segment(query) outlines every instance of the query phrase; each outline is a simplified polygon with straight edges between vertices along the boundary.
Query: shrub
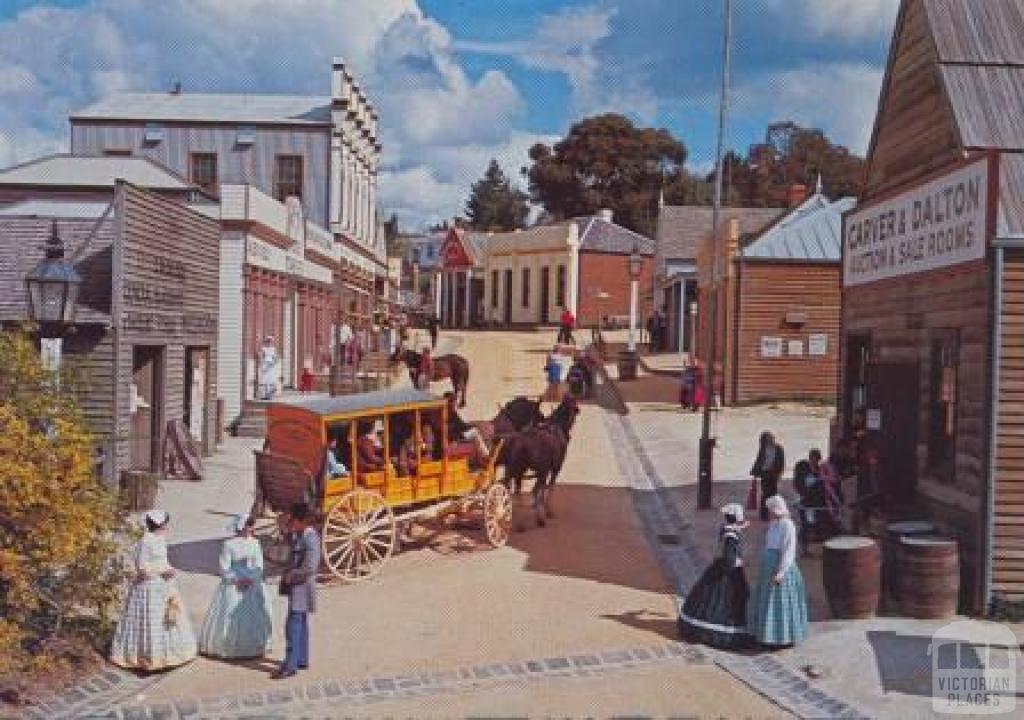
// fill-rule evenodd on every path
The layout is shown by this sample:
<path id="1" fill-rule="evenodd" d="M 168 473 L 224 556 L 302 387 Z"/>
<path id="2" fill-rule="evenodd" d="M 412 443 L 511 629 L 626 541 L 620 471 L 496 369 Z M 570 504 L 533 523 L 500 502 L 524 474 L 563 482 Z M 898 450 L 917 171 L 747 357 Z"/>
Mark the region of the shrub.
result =
<path id="1" fill-rule="evenodd" d="M 51 659 L 46 648 L 60 644 L 52 641 L 69 633 L 68 620 L 102 621 L 116 604 L 123 575 L 121 553 L 129 532 L 126 515 L 119 508 L 116 496 L 94 472 L 94 442 L 74 401 L 70 373 L 59 377 L 42 366 L 34 344 L 26 331 L 0 331 L 0 675 L 44 666 Z"/>

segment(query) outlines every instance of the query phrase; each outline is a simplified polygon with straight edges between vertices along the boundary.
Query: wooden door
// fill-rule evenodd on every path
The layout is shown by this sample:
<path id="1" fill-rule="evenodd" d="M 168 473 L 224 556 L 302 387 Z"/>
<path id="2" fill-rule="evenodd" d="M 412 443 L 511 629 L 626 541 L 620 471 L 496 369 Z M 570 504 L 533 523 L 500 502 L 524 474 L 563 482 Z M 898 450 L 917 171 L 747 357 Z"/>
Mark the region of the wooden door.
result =
<path id="1" fill-rule="evenodd" d="M 916 363 L 878 363 L 867 365 L 866 411 L 869 443 L 878 450 L 881 489 L 890 503 L 902 504 L 912 501 L 916 490 L 917 454 L 920 409 L 919 404 L 919 369 Z"/>
<path id="2" fill-rule="evenodd" d="M 208 365 L 209 351 L 205 348 L 187 348 L 186 353 L 184 391 L 184 423 L 189 429 L 190 437 L 207 453 L 206 435 L 209 390 Z"/>
<path id="3" fill-rule="evenodd" d="M 504 325 L 511 325 L 512 319 L 512 283 L 513 271 L 507 268 L 504 273 Z"/>
<path id="4" fill-rule="evenodd" d="M 550 270 L 548 266 L 541 269 L 541 277 L 540 282 L 541 286 L 540 311 L 540 322 L 543 326 L 549 323 L 550 287 Z"/>
<path id="5" fill-rule="evenodd" d="M 163 348 L 140 346 L 133 348 L 133 368 L 132 383 L 129 389 L 129 441 L 131 469 L 156 471 L 160 440 L 159 423 L 162 416 L 162 395 L 160 385 Z"/>

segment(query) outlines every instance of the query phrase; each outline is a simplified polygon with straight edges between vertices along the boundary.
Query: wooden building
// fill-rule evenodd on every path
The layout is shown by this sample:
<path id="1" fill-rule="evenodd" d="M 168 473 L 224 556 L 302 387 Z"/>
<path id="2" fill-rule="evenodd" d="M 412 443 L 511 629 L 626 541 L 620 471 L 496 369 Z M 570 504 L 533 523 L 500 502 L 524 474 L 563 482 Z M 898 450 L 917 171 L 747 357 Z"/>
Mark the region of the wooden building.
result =
<path id="1" fill-rule="evenodd" d="M 891 508 L 936 519 L 960 539 L 963 607 L 983 613 L 994 599 L 1024 600 L 1024 267 L 1024 45 L 1024 0 L 904 0 L 899 11 L 867 160 L 866 185 L 859 207 L 844 219 L 843 363 L 840 414 L 844 430 L 864 419 L 870 440 L 880 452 L 882 484 Z"/>
<path id="2" fill-rule="evenodd" d="M 839 333 L 841 298 L 841 236 L 842 214 L 855 206 L 853 198 L 831 202 L 819 190 L 759 233 L 741 235 L 737 217 L 727 221 L 717 246 L 722 254 L 719 267 L 722 272 L 718 291 L 717 395 L 728 405 L 784 400 L 834 402 L 838 392 Z M 712 259 L 709 235 L 698 258 L 700 278 L 699 308 L 707 309 L 712 285 Z M 699 357 L 704 357 L 708 316 L 701 312 L 697 342 Z"/>
<path id="3" fill-rule="evenodd" d="M 75 324 L 63 341 L 62 358 L 81 372 L 80 402 L 90 427 L 98 439 L 105 479 L 114 484 L 123 469 L 160 471 L 168 423 L 182 420 L 203 452 L 212 453 L 216 443 L 217 351 L 220 228 L 215 205 L 196 206 L 118 180 L 109 187 L 105 200 L 94 196 L 87 201 L 64 192 L 39 190 L 33 197 L 0 207 L 0 322 L 9 326 L 27 318 L 24 278 L 42 257 L 44 243 L 54 223 L 83 281 Z"/>

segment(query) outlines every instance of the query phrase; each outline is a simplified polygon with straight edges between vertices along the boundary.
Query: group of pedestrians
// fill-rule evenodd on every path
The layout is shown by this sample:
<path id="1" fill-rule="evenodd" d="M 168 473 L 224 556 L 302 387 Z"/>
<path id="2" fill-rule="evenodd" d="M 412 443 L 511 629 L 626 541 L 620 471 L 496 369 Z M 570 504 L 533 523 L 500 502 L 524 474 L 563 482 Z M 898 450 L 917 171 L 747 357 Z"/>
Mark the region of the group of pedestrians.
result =
<path id="1" fill-rule="evenodd" d="M 154 510 L 144 516 L 145 532 L 132 551 L 130 566 L 132 575 L 113 640 L 109 659 L 118 666 L 145 671 L 157 671 L 187 664 L 199 654 L 230 660 L 263 658 L 272 649 L 272 592 L 265 582 L 263 553 L 254 532 L 254 519 L 249 516 L 234 517 L 228 529 L 233 535 L 222 544 L 219 560 L 220 580 L 197 638 L 190 621 L 168 557 L 167 540 L 170 517 L 166 511 Z M 320 539 L 313 526 L 314 514 L 303 502 L 290 508 L 290 559 L 278 585 L 279 594 L 287 598 L 284 659 L 271 676 L 276 679 L 291 677 L 309 666 L 309 614 L 316 611 L 316 577 L 320 564 Z"/>

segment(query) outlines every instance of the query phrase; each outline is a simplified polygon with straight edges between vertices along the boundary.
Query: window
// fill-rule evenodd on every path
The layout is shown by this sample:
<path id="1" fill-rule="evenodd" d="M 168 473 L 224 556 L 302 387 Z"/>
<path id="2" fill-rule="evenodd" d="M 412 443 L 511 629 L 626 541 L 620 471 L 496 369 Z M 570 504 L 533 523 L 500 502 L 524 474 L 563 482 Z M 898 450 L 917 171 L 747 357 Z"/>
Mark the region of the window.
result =
<path id="1" fill-rule="evenodd" d="M 563 308 L 566 308 L 566 276 L 567 274 L 565 265 L 561 265 L 557 267 L 556 282 L 556 305 Z"/>
<path id="2" fill-rule="evenodd" d="M 928 457 L 929 470 L 941 479 L 947 481 L 953 481 L 955 470 L 958 393 L 959 338 L 957 331 L 938 331 L 932 338 L 931 346 Z"/>
<path id="3" fill-rule="evenodd" d="M 132 150 L 125 148 L 108 148 L 103 151 L 104 156 L 119 157 L 126 157 L 132 155 Z"/>
<path id="4" fill-rule="evenodd" d="M 522 307 L 527 308 L 530 306 L 530 272 L 529 268 L 522 268 Z"/>
<path id="5" fill-rule="evenodd" d="M 289 196 L 295 196 L 301 200 L 303 196 L 303 156 L 291 155 L 280 155 L 275 158 L 274 191 L 274 197 L 283 203 Z"/>
<path id="6" fill-rule="evenodd" d="M 190 169 L 189 176 L 191 182 L 210 194 L 218 194 L 218 178 L 217 157 L 216 153 L 192 153 L 190 157 Z"/>
<path id="7" fill-rule="evenodd" d="M 421 262 L 421 251 L 419 247 L 413 248 L 412 253 L 412 262 L 418 264 Z"/>
<path id="8" fill-rule="evenodd" d="M 492 307 L 498 307 L 498 281 L 499 275 L 497 269 L 491 272 L 491 303 Z"/>

